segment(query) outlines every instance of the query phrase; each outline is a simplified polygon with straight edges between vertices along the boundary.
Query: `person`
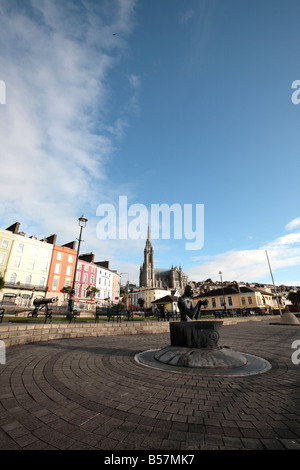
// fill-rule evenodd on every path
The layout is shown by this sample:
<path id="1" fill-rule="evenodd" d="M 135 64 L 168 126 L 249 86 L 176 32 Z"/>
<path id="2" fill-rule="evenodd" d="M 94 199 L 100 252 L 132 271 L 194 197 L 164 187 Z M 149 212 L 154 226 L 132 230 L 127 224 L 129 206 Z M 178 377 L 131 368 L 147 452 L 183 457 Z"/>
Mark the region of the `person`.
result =
<path id="1" fill-rule="evenodd" d="M 193 294 L 193 290 L 191 286 L 187 285 L 184 292 L 183 296 L 179 297 L 178 302 L 178 306 L 180 313 L 181 321 L 191 321 L 196 320 L 201 317 L 200 310 L 202 305 L 207 305 L 208 301 L 206 300 L 202 301 L 198 301 L 196 305 L 194 306 L 192 298 Z"/>

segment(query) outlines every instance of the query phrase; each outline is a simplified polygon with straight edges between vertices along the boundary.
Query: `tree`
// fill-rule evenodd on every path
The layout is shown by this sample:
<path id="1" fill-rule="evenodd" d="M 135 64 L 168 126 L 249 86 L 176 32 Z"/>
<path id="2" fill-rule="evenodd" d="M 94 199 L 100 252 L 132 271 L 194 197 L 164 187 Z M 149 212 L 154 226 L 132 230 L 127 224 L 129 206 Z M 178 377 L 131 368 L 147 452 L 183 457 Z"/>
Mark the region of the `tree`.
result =
<path id="1" fill-rule="evenodd" d="M 100 291 L 99 289 L 94 286 L 89 286 L 89 295 L 91 299 L 91 300 L 95 298 L 95 294 Z"/>
<path id="2" fill-rule="evenodd" d="M 5 284 L 4 278 L 1 274 L 0 276 L 0 290 L 2 290 Z"/>
<path id="3" fill-rule="evenodd" d="M 140 297 L 139 299 L 138 297 L 138 305 L 142 308 L 143 308 L 145 303 L 145 299 Z"/>
<path id="4" fill-rule="evenodd" d="M 291 301 L 293 305 L 294 305 L 298 308 L 300 308 L 300 289 L 297 291 L 290 291 L 288 295 L 287 294 L 287 299 Z"/>
<path id="5" fill-rule="evenodd" d="M 70 295 L 71 290 L 71 286 L 66 287 L 65 285 L 60 291 L 60 292 L 64 294 L 64 300 L 66 300 L 66 297 Z"/>

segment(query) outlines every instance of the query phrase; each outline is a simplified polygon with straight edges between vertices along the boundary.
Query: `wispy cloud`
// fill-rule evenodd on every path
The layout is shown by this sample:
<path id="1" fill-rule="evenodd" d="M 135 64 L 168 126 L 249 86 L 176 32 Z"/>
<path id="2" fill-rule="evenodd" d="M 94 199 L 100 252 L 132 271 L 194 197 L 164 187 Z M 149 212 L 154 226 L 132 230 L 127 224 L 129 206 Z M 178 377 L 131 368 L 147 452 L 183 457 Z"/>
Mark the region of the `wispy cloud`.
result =
<path id="1" fill-rule="evenodd" d="M 180 19 L 182 23 L 187 23 L 192 17 L 193 19 L 194 13 L 194 9 L 192 8 L 187 9 L 183 14 L 182 14 Z"/>
<path id="2" fill-rule="evenodd" d="M 280 269 L 291 269 L 300 265 L 300 232 L 294 232 L 282 236 L 256 249 L 248 250 L 233 250 L 210 257 L 206 257 L 203 264 L 191 268 L 187 271 L 190 280 L 194 280 L 201 281 L 210 278 L 218 281 L 220 269 L 223 273 L 223 278 L 227 280 L 246 281 L 252 282 L 260 280 L 269 275 L 269 268 L 265 252 L 267 251 L 272 267 L 272 271 L 277 273 L 275 281 L 281 284 L 280 275 Z M 292 221 L 285 227 L 293 228 L 299 228 L 298 224 L 293 224 Z M 300 283 L 300 269 L 299 272 L 299 278 L 297 283 Z"/>
<path id="3" fill-rule="evenodd" d="M 287 224 L 285 228 L 287 229 L 285 230 L 291 231 L 289 230 L 294 230 L 300 228 L 300 217 L 296 218 L 291 221 Z"/>
<path id="4" fill-rule="evenodd" d="M 117 140 L 123 137 L 127 124 L 125 115 L 119 117 L 110 104 L 113 92 L 110 87 L 109 74 L 119 63 L 122 56 L 127 53 L 127 40 L 132 30 L 135 0 L 118 0 L 97 2 L 90 0 L 70 1 L 27 0 L 21 3 L 15 0 L 3 0 L 0 5 L 0 79 L 5 81 L 7 91 L 6 104 L 0 108 L 1 171 L 0 204 L 0 215 L 3 225 L 18 220 L 31 226 L 39 219 L 41 231 L 57 231 L 60 227 L 68 235 L 67 223 L 81 215 L 82 210 L 94 210 L 108 186 L 107 177 L 107 166 L 114 154 Z M 63 225 L 58 220 L 65 220 Z"/>

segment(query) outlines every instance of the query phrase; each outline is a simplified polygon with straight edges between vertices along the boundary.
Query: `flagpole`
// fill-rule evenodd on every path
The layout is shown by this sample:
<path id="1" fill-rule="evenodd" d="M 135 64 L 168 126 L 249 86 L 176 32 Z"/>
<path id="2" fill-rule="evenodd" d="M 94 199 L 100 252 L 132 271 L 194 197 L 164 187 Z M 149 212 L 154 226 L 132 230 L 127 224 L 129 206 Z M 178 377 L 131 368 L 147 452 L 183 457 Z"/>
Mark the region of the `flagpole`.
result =
<path id="1" fill-rule="evenodd" d="M 273 283 L 274 288 L 276 297 L 279 310 L 280 316 L 282 316 L 282 314 L 279 301 L 276 288 L 272 272 L 270 264 L 268 254 L 266 249 L 265 251 L 268 263 L 271 276 Z"/>

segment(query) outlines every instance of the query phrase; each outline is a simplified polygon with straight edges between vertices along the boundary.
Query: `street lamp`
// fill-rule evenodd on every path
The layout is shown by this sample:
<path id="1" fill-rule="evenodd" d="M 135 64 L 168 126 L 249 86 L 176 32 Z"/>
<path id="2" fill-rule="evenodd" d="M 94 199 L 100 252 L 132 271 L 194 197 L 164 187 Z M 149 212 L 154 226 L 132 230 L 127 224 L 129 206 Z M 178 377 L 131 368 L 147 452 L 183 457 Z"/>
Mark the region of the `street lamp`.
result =
<path id="1" fill-rule="evenodd" d="M 88 220 L 85 215 L 83 215 L 77 220 L 79 221 L 80 231 L 78 242 L 78 246 L 75 265 L 73 280 L 69 301 L 68 308 L 68 317 L 72 317 L 73 309 L 74 309 L 75 293 L 75 287 L 76 275 L 78 260 L 80 248 L 80 246 L 82 239 L 82 237 L 81 239 L 83 227 L 84 229 Z"/>

